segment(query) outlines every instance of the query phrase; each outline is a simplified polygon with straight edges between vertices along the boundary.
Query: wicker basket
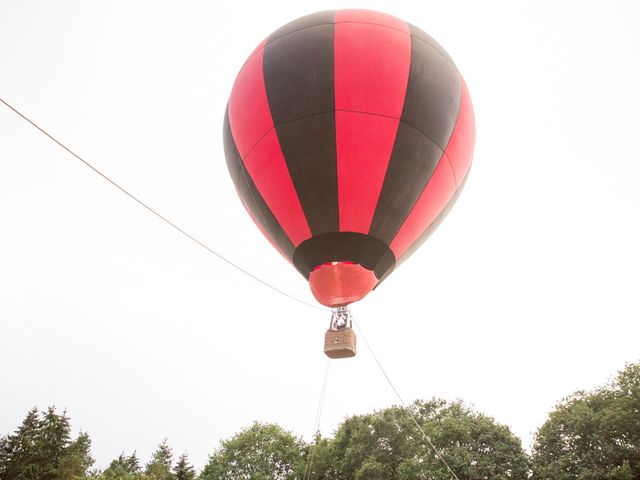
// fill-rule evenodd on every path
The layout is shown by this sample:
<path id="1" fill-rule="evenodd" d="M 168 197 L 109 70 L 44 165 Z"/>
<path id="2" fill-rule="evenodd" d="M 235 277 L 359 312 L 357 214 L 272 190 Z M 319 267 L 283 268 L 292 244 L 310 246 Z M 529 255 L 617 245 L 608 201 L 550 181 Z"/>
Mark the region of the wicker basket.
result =
<path id="1" fill-rule="evenodd" d="M 352 328 L 347 327 L 340 330 L 327 330 L 325 335 L 324 352 L 329 358 L 344 358 L 356 356 L 356 335 Z"/>

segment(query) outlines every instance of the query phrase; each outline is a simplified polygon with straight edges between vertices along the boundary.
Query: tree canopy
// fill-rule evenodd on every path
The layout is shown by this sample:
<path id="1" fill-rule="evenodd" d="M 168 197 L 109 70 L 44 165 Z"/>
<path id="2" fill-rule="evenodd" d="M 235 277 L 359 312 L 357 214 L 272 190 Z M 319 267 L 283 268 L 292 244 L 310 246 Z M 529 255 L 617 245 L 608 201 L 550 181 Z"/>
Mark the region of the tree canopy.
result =
<path id="1" fill-rule="evenodd" d="M 579 391 L 559 402 L 543 426 L 537 431 L 532 455 L 534 480 L 635 480 L 640 479 L 640 364 L 629 364 L 608 384 L 591 392 Z"/>
<path id="2" fill-rule="evenodd" d="M 272 424 L 264 424 L 256 422 L 250 427 L 244 430 L 229 440 L 221 442 L 220 448 L 211 456 L 200 477 L 203 480 L 291 480 L 302 477 L 301 462 L 304 452 L 304 442 L 279 426 Z"/>
<path id="3" fill-rule="evenodd" d="M 491 418 L 475 412 L 460 402 L 447 402 L 438 398 L 427 402 L 417 402 L 407 408 L 391 407 L 372 414 L 353 416 L 342 423 L 336 432 L 334 439 L 319 448 L 318 457 L 324 471 L 314 467 L 314 478 L 320 479 L 371 480 L 393 479 L 404 480 L 425 478 L 449 480 L 451 476 L 439 455 L 443 456 L 450 467 L 462 479 L 526 479 L 528 474 L 528 459 L 519 439 L 512 434 L 507 427 L 498 424 Z M 415 423 L 409 413 L 413 415 L 421 429 Z M 437 454 L 429 443 L 428 438 L 438 452 Z"/>
<path id="4" fill-rule="evenodd" d="M 150 461 L 145 468 L 145 475 L 148 480 L 175 480 L 175 477 L 172 471 L 173 455 L 172 450 L 165 439 L 157 448 L 153 453 Z"/>
<path id="5" fill-rule="evenodd" d="M 174 475 L 176 480 L 194 480 L 196 477 L 196 472 L 194 468 L 189 461 L 187 453 L 183 453 L 178 459 L 174 468 Z"/>
<path id="6" fill-rule="evenodd" d="M 87 433 L 80 433 L 76 439 L 72 441 L 70 433 L 71 428 L 69 419 L 66 413 L 58 414 L 53 406 L 42 412 L 35 408 L 28 412 L 20 427 L 13 433 L 0 439 L 0 479 L 5 480 L 70 480 L 86 477 L 94 461 L 90 454 L 91 441 Z"/>
<path id="7" fill-rule="evenodd" d="M 100 475 L 96 474 L 94 478 L 99 478 L 102 480 L 141 480 L 145 479 L 141 471 L 140 463 L 135 451 L 131 455 L 127 456 L 122 453 L 110 463 L 109 467 Z"/>
<path id="8" fill-rule="evenodd" d="M 418 401 L 407 407 L 394 406 L 378 411 L 345 419 L 331 436 L 322 437 L 319 433 L 313 442 L 308 443 L 277 425 L 257 422 L 228 439 L 221 441 L 199 474 L 184 453 L 174 460 L 173 452 L 166 439 L 159 444 L 144 467 L 136 453 L 120 453 L 103 471 L 92 470 L 91 439 L 85 431 L 72 438 L 69 416 L 51 407 L 44 411 L 32 408 L 14 432 L 0 438 L 0 480 L 370 480 L 450 480 L 451 476 L 443 458 L 460 479 L 471 480 L 640 480 L 640 363 L 627 365 L 606 385 L 588 392 L 578 391 L 558 402 L 546 421 L 537 431 L 531 456 L 524 451 L 519 440 L 508 428 L 460 401 L 451 401 L 435 398 L 428 401 Z"/>

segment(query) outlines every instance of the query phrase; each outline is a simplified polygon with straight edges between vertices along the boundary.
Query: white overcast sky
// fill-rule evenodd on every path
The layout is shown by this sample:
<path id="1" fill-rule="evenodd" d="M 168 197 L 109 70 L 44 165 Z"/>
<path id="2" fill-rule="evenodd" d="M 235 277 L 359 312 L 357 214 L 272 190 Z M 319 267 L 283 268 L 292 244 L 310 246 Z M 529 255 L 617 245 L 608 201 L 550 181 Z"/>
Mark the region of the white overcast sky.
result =
<path id="1" fill-rule="evenodd" d="M 434 396 L 463 399 L 510 428 L 528 444 L 556 401 L 575 390 L 600 385 L 628 362 L 640 359 L 640 145 L 640 2 L 632 1 L 459 2 L 455 1 L 232 1 L 46 1 L 0 0 L 0 95 L 149 204 L 237 264 L 303 300 L 314 301 L 304 280 L 264 240 L 244 211 L 230 181 L 223 156 L 221 129 L 225 104 L 238 69 L 259 41 L 287 21 L 318 10 L 358 7 L 384 11 L 415 24 L 435 37 L 450 53 L 468 82 L 476 113 L 477 141 L 473 169 L 456 207 L 432 238 L 376 291 L 352 309 L 384 366 L 406 401 Z M 31 406 L 67 408 L 75 430 L 89 431 L 98 466 L 105 467 L 119 452 L 137 450 L 143 461 L 165 436 L 178 454 L 186 450 L 199 469 L 219 442 L 256 420 L 276 422 L 309 440 L 326 360 L 321 350 L 328 314 L 291 301 L 240 274 L 148 213 L 0 104 L 0 433 L 13 432 Z M 328 436 L 346 415 L 369 412 L 398 402 L 361 342 L 357 358 L 332 363 L 321 429 Z"/>

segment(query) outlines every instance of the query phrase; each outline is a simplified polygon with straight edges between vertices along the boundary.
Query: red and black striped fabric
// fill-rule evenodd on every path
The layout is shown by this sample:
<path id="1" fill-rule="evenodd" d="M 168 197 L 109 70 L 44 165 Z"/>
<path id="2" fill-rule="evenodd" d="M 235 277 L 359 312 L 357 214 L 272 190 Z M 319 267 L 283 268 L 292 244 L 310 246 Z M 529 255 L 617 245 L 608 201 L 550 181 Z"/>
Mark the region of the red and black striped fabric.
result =
<path id="1" fill-rule="evenodd" d="M 255 49 L 240 71 L 233 86 L 224 120 L 224 145 L 229 171 L 246 209 L 267 238 L 306 277 L 319 266 L 331 262 L 357 263 L 374 272 L 379 282 L 424 241 L 448 212 L 464 183 L 471 163 L 475 132 L 473 112 L 468 90 L 453 61 L 439 44 L 418 28 L 385 14 L 361 10 L 326 11 L 302 17 L 280 28 Z"/>

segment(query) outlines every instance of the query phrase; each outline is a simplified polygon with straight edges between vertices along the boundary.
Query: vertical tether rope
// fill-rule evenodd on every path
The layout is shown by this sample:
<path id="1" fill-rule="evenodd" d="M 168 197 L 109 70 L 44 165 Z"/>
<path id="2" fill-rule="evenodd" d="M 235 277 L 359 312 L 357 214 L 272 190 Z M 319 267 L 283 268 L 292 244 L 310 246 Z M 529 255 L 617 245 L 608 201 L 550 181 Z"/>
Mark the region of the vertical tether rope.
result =
<path id="1" fill-rule="evenodd" d="M 435 454 L 437 459 L 439 459 L 455 480 L 459 480 L 459 478 L 451 468 L 442 454 L 432 442 L 430 438 L 419 423 L 401 396 L 389 377 L 367 340 L 361 328 L 354 320 L 353 322 L 366 346 L 385 378 L 397 397 L 404 409 L 408 414 L 418 429 L 422 434 Z"/>
<path id="2" fill-rule="evenodd" d="M 321 392 L 315 419 L 313 433 L 314 442 L 310 445 L 310 452 L 307 459 L 303 476 L 303 480 L 307 480 L 311 477 L 313 461 L 315 456 L 319 431 L 319 425 L 326 395 L 326 388 L 327 386 L 329 369 L 331 360 L 328 357 L 326 364 Z"/>

